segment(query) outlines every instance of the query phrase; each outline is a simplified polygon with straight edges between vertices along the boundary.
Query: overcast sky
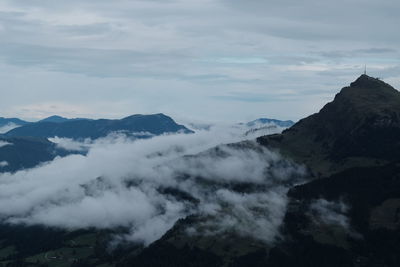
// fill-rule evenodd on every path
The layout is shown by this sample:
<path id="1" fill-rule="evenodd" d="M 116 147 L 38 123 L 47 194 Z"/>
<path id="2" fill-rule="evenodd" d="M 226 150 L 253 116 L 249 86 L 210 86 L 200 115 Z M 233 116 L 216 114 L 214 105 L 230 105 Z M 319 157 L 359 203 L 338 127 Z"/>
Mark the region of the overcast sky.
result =
<path id="1" fill-rule="evenodd" d="M 185 119 L 205 121 L 243 121 L 263 117 L 295 120 L 318 111 L 338 90 L 358 77 L 367 63 L 369 75 L 379 77 L 400 89 L 400 67 L 399 0 L 338 0 L 334 1 L 314 0 L 73 0 L 64 1 L 43 0 L 0 0 L 0 116 L 36 119 L 55 114 L 71 117 L 116 118 L 138 113 L 164 113 L 180 120 Z"/>

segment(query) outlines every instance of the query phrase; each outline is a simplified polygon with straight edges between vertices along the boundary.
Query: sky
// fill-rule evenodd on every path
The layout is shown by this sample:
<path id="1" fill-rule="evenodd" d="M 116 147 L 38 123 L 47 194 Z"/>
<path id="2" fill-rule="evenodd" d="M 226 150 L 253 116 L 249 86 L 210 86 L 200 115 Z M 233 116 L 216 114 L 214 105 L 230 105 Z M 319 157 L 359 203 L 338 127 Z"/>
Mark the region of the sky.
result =
<path id="1" fill-rule="evenodd" d="M 35 120 L 56 114 L 68 117 L 119 118 L 134 114 L 164 113 L 179 121 L 247 121 L 262 117 L 296 120 L 316 112 L 341 89 L 363 73 L 365 63 L 369 75 L 380 78 L 400 89 L 400 36 L 398 32 L 400 0 L 342 0 L 332 1 L 310 0 L 141 0 L 73 0 L 65 1 L 43 0 L 1 0 L 0 5 L 0 116 Z"/>

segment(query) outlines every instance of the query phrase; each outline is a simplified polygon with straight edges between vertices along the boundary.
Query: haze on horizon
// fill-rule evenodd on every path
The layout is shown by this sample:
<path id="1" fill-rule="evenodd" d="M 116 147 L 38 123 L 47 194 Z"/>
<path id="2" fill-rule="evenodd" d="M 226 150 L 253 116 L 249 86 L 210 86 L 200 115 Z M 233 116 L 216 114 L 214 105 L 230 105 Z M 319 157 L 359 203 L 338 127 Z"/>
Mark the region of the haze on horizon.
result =
<path id="1" fill-rule="evenodd" d="M 319 110 L 344 85 L 356 79 L 367 65 L 369 75 L 381 78 L 395 87 L 400 88 L 400 36 L 395 26 L 400 24 L 398 13 L 400 2 L 396 0 L 375 1 L 369 0 L 305 1 L 286 0 L 276 1 L 248 0 L 141 0 L 96 1 L 84 0 L 57 1 L 47 0 L 2 0 L 0 4 L 0 73 L 2 100 L 0 116 L 36 119 L 56 114 L 68 117 L 118 118 L 137 113 L 165 113 L 177 119 L 228 121 L 243 121 L 263 117 L 296 120 Z"/>

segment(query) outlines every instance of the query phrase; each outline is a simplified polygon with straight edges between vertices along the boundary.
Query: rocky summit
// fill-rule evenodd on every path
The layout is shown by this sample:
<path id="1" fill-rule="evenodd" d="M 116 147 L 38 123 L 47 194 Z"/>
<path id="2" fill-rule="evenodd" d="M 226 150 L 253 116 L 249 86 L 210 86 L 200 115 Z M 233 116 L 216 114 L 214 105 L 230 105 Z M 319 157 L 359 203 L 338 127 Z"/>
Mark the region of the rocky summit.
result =
<path id="1" fill-rule="evenodd" d="M 385 164 L 399 158 L 400 154 L 400 93 L 390 85 L 376 78 L 363 75 L 349 86 L 342 89 L 335 97 L 333 101 L 325 105 L 319 112 L 301 120 L 281 134 L 269 136 L 258 137 L 258 143 L 275 149 L 300 163 L 306 164 L 316 177 L 325 176 L 351 167 L 362 166 L 373 166 Z"/>

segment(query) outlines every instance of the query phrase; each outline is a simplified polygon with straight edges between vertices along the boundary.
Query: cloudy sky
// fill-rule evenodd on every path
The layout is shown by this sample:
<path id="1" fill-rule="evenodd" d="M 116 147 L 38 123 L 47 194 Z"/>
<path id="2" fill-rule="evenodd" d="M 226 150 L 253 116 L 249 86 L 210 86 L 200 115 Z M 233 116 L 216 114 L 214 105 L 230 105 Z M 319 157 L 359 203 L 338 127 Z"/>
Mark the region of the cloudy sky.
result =
<path id="1" fill-rule="evenodd" d="M 369 75 L 379 77 L 400 89 L 400 35 L 398 31 L 400 0 L 342 0 L 332 1 L 310 0 L 126 0 L 71 0 L 65 1 L 43 0 L 1 0 L 0 5 L 0 116 L 36 119 L 55 114 L 71 117 L 117 118 L 132 114 L 162 112 L 180 120 L 186 119 L 205 121 L 240 121 L 266 117 L 295 120 L 316 111 L 340 89 L 361 74 L 366 63 Z"/>

